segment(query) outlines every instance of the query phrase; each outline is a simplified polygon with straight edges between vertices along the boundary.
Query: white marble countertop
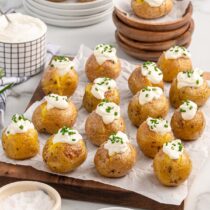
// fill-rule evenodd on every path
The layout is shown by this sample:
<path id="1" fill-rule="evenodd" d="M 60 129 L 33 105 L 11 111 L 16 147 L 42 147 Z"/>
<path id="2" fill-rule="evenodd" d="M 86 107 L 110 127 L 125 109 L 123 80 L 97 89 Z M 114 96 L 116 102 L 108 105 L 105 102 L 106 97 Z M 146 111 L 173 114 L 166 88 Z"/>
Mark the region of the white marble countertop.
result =
<path id="1" fill-rule="evenodd" d="M 75 55 L 81 43 L 93 48 L 97 43 L 107 43 L 116 44 L 114 36 L 115 28 L 111 18 L 100 24 L 82 28 L 76 28 L 72 29 L 68 28 L 63 28 L 48 26 L 48 32 L 47 36 L 48 42 L 62 46 L 61 47 L 61 53 L 66 54 Z M 210 59 L 209 55 L 210 43 L 210 29 L 209 25 L 210 17 L 210 0 L 193 0 L 194 8 L 195 31 L 193 37 L 192 43 L 189 49 L 191 52 L 194 65 L 210 72 Z M 185 210 L 209 210 L 210 208 L 210 166 L 210 156 L 207 162 L 200 172 L 200 173 L 195 179 L 190 190 L 188 197 L 185 203 Z M 7 99 L 5 122 L 8 123 L 9 120 L 14 113 L 23 113 L 41 77 L 41 73 L 26 82 L 13 88 Z M 112 206 L 108 204 L 100 204 L 70 200 L 63 200 L 62 206 L 62 210 L 68 210 L 72 209 L 77 210 L 96 210 L 100 208 Z M 132 62 L 137 63 L 138 61 L 128 56 L 118 48 L 119 56 Z M 24 13 L 24 8 L 19 9 Z M 0 0 L 0 2 L 4 0 Z"/>

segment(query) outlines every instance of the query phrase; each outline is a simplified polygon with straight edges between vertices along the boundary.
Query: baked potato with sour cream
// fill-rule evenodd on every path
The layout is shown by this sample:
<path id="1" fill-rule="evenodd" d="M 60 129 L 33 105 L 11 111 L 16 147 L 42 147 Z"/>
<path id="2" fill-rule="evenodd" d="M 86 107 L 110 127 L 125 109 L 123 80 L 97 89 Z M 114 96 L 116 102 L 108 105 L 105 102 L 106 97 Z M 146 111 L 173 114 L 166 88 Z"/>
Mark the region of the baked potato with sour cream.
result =
<path id="1" fill-rule="evenodd" d="M 55 107 L 50 109 L 47 109 L 47 102 L 45 102 L 39 105 L 35 110 L 32 117 L 32 121 L 34 125 L 39 132 L 52 134 L 56 133 L 59 129 L 63 127 L 63 126 L 72 127 L 76 121 L 77 115 L 77 109 L 73 102 L 69 99 L 68 102 L 68 107 L 65 109 L 59 109 Z"/>
<path id="2" fill-rule="evenodd" d="M 64 142 L 53 143 L 53 141 L 54 135 L 47 140 L 47 141 L 43 149 L 43 155 L 42 153 L 43 159 L 44 161 L 51 171 L 58 173 L 66 173 L 70 172 L 74 170 L 84 162 L 87 156 L 87 151 L 86 146 L 83 140 L 82 139 L 78 142 L 76 144 L 62 143 Z"/>
<path id="3" fill-rule="evenodd" d="M 2 145 L 5 152 L 8 157 L 15 160 L 22 160 L 31 158 L 35 156 L 39 151 L 39 147 L 38 134 L 36 130 L 35 129 L 31 129 L 24 133 L 19 133 L 6 135 L 5 130 L 3 131 L 2 136 Z"/>
<path id="4" fill-rule="evenodd" d="M 111 89 L 106 91 L 104 95 L 105 98 L 103 99 L 99 99 L 97 98 L 93 95 L 91 90 L 92 90 L 94 84 L 92 83 L 88 83 L 85 89 L 85 93 L 83 97 L 83 105 L 85 109 L 89 112 L 91 112 L 96 109 L 97 105 L 103 101 L 101 100 L 105 100 L 104 99 L 108 101 L 113 102 L 117 104 L 121 103 L 120 102 L 120 94 L 118 89 L 116 88 L 111 88 Z"/>
<path id="5" fill-rule="evenodd" d="M 120 75 L 121 69 L 121 65 L 120 61 L 117 57 L 116 53 L 116 49 L 112 46 L 107 44 L 100 44 L 95 47 L 95 48 L 92 55 L 89 57 L 86 63 L 85 68 L 86 74 L 88 79 L 92 82 L 97 78 L 101 77 L 105 77 L 113 79 L 115 79 Z"/>
<path id="6" fill-rule="evenodd" d="M 139 102 L 139 96 L 140 92 L 137 93 L 137 94 L 133 96 L 133 97 L 129 103 L 128 108 L 128 116 L 134 126 L 139 127 L 141 123 L 145 121 L 148 117 L 159 118 L 159 117 L 164 118 L 167 114 L 169 110 L 169 104 L 168 100 L 165 95 L 161 94 L 160 98 L 153 100 L 145 104 L 141 105 Z"/>
<path id="7" fill-rule="evenodd" d="M 159 6 L 152 6 L 145 0 L 132 0 L 131 2 L 131 6 L 134 12 L 138 17 L 148 19 L 153 19 L 161 17 L 166 15 L 172 10 L 173 6 L 173 1 L 171 0 L 164 0 L 162 4 Z"/>
<path id="8" fill-rule="evenodd" d="M 200 137 L 205 127 L 205 119 L 203 113 L 199 110 L 198 110 L 192 120 L 185 120 L 183 119 L 181 114 L 180 109 L 176 109 L 174 113 L 171 120 L 171 127 L 176 138 L 179 138 L 186 141 L 195 140 Z"/>
<path id="9" fill-rule="evenodd" d="M 124 176 L 131 170 L 134 165 L 136 161 L 136 151 L 134 147 L 128 142 L 124 142 L 120 137 L 118 131 L 118 133 L 111 135 L 107 141 L 99 147 L 95 155 L 94 161 L 95 165 L 96 168 L 99 174 L 105 177 L 114 178 L 116 178 Z M 121 152 L 114 151 L 118 145 L 115 144 L 119 144 L 118 146 L 122 147 L 123 144 L 126 147 L 125 151 Z M 110 153 L 109 149 L 106 148 L 107 143 L 109 146 L 115 147 L 115 149 L 111 151 L 114 153 Z M 113 138 L 114 136 L 118 138 Z M 110 141 L 110 137 L 112 138 Z M 116 141 L 120 141 L 118 142 L 116 143 Z"/>
<path id="10" fill-rule="evenodd" d="M 43 92 L 47 95 L 51 93 L 60 94 L 58 95 L 67 96 L 72 96 L 76 89 L 78 85 L 79 79 L 77 72 L 75 70 L 73 65 L 69 64 L 67 71 L 62 72 L 62 67 L 64 66 L 59 67 L 60 63 L 57 67 L 56 63 L 52 64 L 53 62 L 52 62 L 44 73 L 42 77 L 41 84 Z M 61 59 L 61 62 L 67 62 L 63 59 L 68 59 L 67 57 L 61 56 L 57 56 L 52 59 L 57 59 L 55 62 L 59 62 Z M 67 61 L 71 62 L 70 60 Z"/>
<path id="11" fill-rule="evenodd" d="M 120 118 L 114 120 L 112 123 L 106 124 L 103 121 L 102 117 L 97 114 L 96 111 L 94 111 L 87 117 L 85 125 L 85 132 L 89 139 L 93 144 L 98 146 L 105 142 L 111 134 L 115 133 L 118 131 L 122 131 L 124 132 L 126 128 L 125 122 L 122 117 L 118 117 Z"/>
<path id="12" fill-rule="evenodd" d="M 136 68 L 131 74 L 128 80 L 128 84 L 129 88 L 134 95 L 143 88 L 147 86 L 150 86 L 159 87 L 163 89 L 164 89 L 164 84 L 162 80 L 160 82 L 156 83 L 154 83 L 147 78 L 149 77 L 142 75 L 141 69 L 143 68 L 140 66 Z"/>
<path id="13" fill-rule="evenodd" d="M 177 108 L 182 104 L 184 100 L 190 100 L 194 102 L 199 106 L 203 106 L 206 102 L 208 99 L 210 95 L 210 90 L 208 86 L 208 84 L 206 80 L 204 80 L 203 85 L 199 87 L 189 87 L 191 86 L 179 88 L 177 86 L 177 78 L 175 78 L 172 83 L 170 88 L 169 97 L 171 105 L 175 108 Z"/>
<path id="14" fill-rule="evenodd" d="M 167 58 L 166 53 L 167 55 L 167 52 L 163 52 L 158 60 L 157 64 L 160 69 L 162 70 L 163 74 L 163 80 L 167 82 L 172 82 L 175 77 L 176 79 L 177 74 L 180 72 L 190 70 L 192 69 L 192 63 L 191 58 L 185 53 L 187 53 L 186 49 L 181 47 L 176 46 L 169 49 L 170 50 L 174 50 L 176 51 L 180 49 L 183 49 L 183 54 L 181 57 L 175 58 Z"/>
<path id="15" fill-rule="evenodd" d="M 154 172 L 156 176 L 160 182 L 161 183 L 166 186 L 177 186 L 184 182 L 189 176 L 191 172 L 192 168 L 192 163 L 190 159 L 189 154 L 184 150 L 183 152 L 178 159 L 171 159 L 168 155 L 163 152 L 162 148 L 156 155 L 153 161 L 153 164 Z"/>
<path id="16" fill-rule="evenodd" d="M 149 124 L 148 126 L 147 121 L 144 121 L 139 127 L 137 131 L 137 142 L 141 150 L 147 157 L 154 158 L 155 156 L 162 147 L 164 143 L 168 142 L 174 139 L 173 133 L 170 131 L 167 132 L 162 134 L 163 133 L 159 133 L 150 129 Z M 154 120 L 156 119 L 150 118 Z M 167 126 L 169 126 L 168 123 Z M 155 126 L 154 124 L 153 127 Z M 158 120 L 157 118 L 156 120 Z"/>
<path id="17" fill-rule="evenodd" d="M 6 154 L 9 158 L 17 160 L 21 160 L 28 159 L 35 156 L 39 151 L 39 145 L 38 134 L 32 123 L 22 115 L 17 114 L 12 117 L 12 121 L 11 122 L 6 129 L 3 130 L 2 135 L 2 145 L 4 150 Z"/>

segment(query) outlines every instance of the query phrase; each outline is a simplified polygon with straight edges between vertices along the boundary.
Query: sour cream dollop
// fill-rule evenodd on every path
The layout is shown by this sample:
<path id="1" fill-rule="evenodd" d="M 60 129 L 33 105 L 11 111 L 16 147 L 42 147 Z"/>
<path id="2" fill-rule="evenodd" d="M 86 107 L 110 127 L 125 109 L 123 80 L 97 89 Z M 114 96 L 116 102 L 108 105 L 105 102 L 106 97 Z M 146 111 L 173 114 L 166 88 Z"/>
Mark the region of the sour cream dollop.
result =
<path id="1" fill-rule="evenodd" d="M 20 43 L 32 41 L 37 39 L 41 37 L 46 33 L 47 29 L 46 25 L 40 19 L 18 13 L 10 13 L 12 14 L 7 14 L 8 18 L 12 21 L 10 22 L 9 23 L 3 14 L 0 18 L 0 42 L 13 43 Z"/>
<path id="2" fill-rule="evenodd" d="M 9 125 L 6 130 L 6 135 L 10 135 L 11 134 L 13 135 L 17 133 L 24 133 L 31 129 L 34 129 L 34 127 L 33 123 L 22 115 L 16 114 L 14 115 L 13 115 L 11 123 Z"/>
<path id="3" fill-rule="evenodd" d="M 165 58 L 168 59 L 177 59 L 182 57 L 185 58 L 190 58 L 191 56 L 189 52 L 186 48 L 178 46 L 173 46 L 175 47 L 172 47 L 168 50 L 165 52 Z"/>
<path id="4" fill-rule="evenodd" d="M 83 139 L 82 137 L 77 130 L 71 128 L 65 127 L 64 127 L 60 129 L 57 134 L 54 135 L 53 140 L 53 144 L 60 143 L 75 144 L 79 141 Z"/>
<path id="5" fill-rule="evenodd" d="M 94 55 L 98 64 L 101 65 L 106 61 L 109 60 L 114 62 L 117 63 L 116 48 L 115 48 L 112 46 L 108 44 L 100 44 L 96 46 L 93 53 L 94 53 Z"/>
<path id="6" fill-rule="evenodd" d="M 150 130 L 155 132 L 158 133 L 163 134 L 161 135 L 171 132 L 171 127 L 168 121 L 164 119 L 160 118 L 154 118 L 148 117 L 150 118 L 147 118 L 146 122 Z"/>
<path id="7" fill-rule="evenodd" d="M 126 134 L 120 131 L 117 132 L 117 133 L 110 136 L 108 140 L 104 145 L 104 148 L 109 151 L 108 152 L 109 156 L 111 156 L 117 153 L 118 155 L 118 153 L 122 153 L 126 152 L 129 148 L 128 144 L 129 142 L 128 138 Z"/>
<path id="8" fill-rule="evenodd" d="M 50 67 L 55 67 L 61 75 L 63 75 L 67 73 L 73 69 L 74 69 L 74 65 L 73 61 L 71 61 L 68 57 L 62 56 L 55 56 L 52 61 L 50 65 L 52 66 Z"/>
<path id="9" fill-rule="evenodd" d="M 163 93 L 163 90 L 161 88 L 157 87 L 149 87 L 149 86 L 144 88 L 140 91 L 139 96 L 139 102 L 142 106 L 143 105 L 152 101 L 152 100 L 159 99 Z"/>
<path id="10" fill-rule="evenodd" d="M 184 150 L 184 147 L 181 141 L 182 140 L 176 139 L 178 140 L 174 140 L 170 142 L 165 143 L 163 146 L 163 152 L 168 155 L 171 159 L 179 159 L 179 157 L 183 154 Z"/>
<path id="11" fill-rule="evenodd" d="M 120 107 L 116 104 L 112 102 L 103 102 L 99 104 L 96 109 L 96 113 L 100 116 L 101 116 L 103 121 L 105 124 L 109 124 L 113 122 L 115 120 L 120 118 Z"/>
<path id="12" fill-rule="evenodd" d="M 192 101 L 188 100 L 186 100 L 179 108 L 179 110 L 181 113 L 182 118 L 185 120 L 190 120 L 194 118 L 197 112 L 198 108 L 197 104 Z"/>
<path id="13" fill-rule="evenodd" d="M 185 87 L 194 87 L 196 88 L 202 86 L 204 81 L 203 78 L 202 73 L 203 75 L 203 71 L 198 69 L 193 69 L 195 70 L 184 72 L 179 72 L 177 76 L 177 85 L 178 89 Z"/>
<path id="14" fill-rule="evenodd" d="M 104 78 L 99 78 L 95 79 L 93 83 L 94 83 L 91 89 L 91 93 L 98 99 L 102 99 L 101 100 L 105 99 L 105 93 L 110 90 L 114 88 L 116 88 L 117 85 L 116 84 L 115 80 L 109 78 L 103 77 Z"/>
<path id="15" fill-rule="evenodd" d="M 44 97 L 44 98 L 47 102 L 47 108 L 48 110 L 53 108 L 62 109 L 67 109 L 69 105 L 68 103 L 68 99 L 67 96 L 62 96 L 55 94 L 49 94 L 49 95 Z"/>
<path id="16" fill-rule="evenodd" d="M 150 61 L 143 63 L 142 68 L 141 66 L 141 71 L 142 75 L 148 78 L 152 83 L 157 84 L 162 81 L 163 77 L 162 71 L 160 70 L 154 62 L 148 62 Z"/>
<path id="17" fill-rule="evenodd" d="M 146 2 L 152 7 L 158 7 L 162 5 L 165 0 L 143 0 Z M 136 0 L 138 1 L 140 0 Z"/>

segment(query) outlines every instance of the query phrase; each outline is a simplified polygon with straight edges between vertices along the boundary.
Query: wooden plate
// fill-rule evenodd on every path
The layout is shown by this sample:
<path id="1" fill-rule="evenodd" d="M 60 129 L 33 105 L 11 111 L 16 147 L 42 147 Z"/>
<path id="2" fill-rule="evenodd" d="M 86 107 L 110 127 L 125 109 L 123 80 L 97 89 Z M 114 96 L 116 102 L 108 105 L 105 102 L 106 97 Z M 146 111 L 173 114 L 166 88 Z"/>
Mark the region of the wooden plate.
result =
<path id="1" fill-rule="evenodd" d="M 172 40 L 161 42 L 155 42 L 151 43 L 147 42 L 141 42 L 130 39 L 126 37 L 118 31 L 117 32 L 118 38 L 123 42 L 129 46 L 135 48 L 142 50 L 157 51 L 164 51 L 175 45 L 183 46 L 190 42 L 194 29 L 194 22 L 192 18 L 191 23 L 189 29 L 183 34 L 181 35 L 177 38 Z"/>
<path id="2" fill-rule="evenodd" d="M 190 21 L 192 15 L 193 9 L 192 3 L 190 2 L 187 8 L 185 13 L 182 18 L 178 19 L 175 21 L 171 21 L 163 23 L 157 23 L 147 22 L 143 19 L 139 18 L 134 18 L 130 17 L 125 13 L 115 8 L 115 12 L 119 19 L 126 24 L 132 27 L 139 29 L 151 31 L 168 31 L 177 29 L 183 27 L 186 23 Z"/>
<path id="3" fill-rule="evenodd" d="M 122 34 L 128 38 L 138 41 L 145 42 L 158 42 L 165 41 L 177 38 L 185 32 L 186 32 L 189 27 L 190 21 L 188 21 L 185 25 L 180 28 L 170 31 L 155 31 L 157 32 L 151 31 L 147 31 L 134 28 L 131 27 L 122 22 L 116 15 L 113 11 L 113 21 L 118 31 Z"/>
<path id="4" fill-rule="evenodd" d="M 133 57 L 143 61 L 152 61 L 156 62 L 162 53 L 162 51 L 157 51 L 145 50 L 141 50 L 130 46 L 123 42 L 119 37 L 117 33 L 115 33 L 115 37 L 118 44 L 123 50 L 124 52 Z M 187 48 L 190 44 L 191 40 L 189 40 L 189 42 L 184 45 L 183 46 Z"/>

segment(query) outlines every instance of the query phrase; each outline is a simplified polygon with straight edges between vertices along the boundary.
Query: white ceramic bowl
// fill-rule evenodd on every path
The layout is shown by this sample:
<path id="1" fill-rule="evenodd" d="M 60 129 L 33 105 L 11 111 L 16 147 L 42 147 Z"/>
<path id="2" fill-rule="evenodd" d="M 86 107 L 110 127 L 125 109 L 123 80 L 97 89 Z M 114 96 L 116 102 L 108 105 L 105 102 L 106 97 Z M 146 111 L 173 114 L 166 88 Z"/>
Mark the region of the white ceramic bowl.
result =
<path id="1" fill-rule="evenodd" d="M 48 185 L 39 182 L 27 181 L 19 181 L 21 182 L 16 182 L 3 186 L 5 187 L 0 188 L 0 207 L 3 200 L 4 200 L 8 197 L 16 193 L 18 193 L 28 191 L 42 190 L 50 196 L 55 202 L 54 207 L 50 210 L 61 210 L 61 198 L 57 191 L 53 188 Z"/>

